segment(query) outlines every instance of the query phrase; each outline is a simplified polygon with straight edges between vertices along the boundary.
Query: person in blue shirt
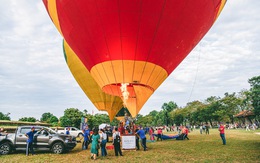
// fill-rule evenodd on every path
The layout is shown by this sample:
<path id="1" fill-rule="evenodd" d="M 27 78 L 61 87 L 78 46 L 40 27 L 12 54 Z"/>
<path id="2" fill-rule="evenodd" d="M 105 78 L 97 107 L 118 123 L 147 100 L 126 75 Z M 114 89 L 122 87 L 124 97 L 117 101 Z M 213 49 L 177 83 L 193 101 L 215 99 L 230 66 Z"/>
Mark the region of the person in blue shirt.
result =
<path id="1" fill-rule="evenodd" d="M 90 138 L 90 131 L 88 127 L 87 125 L 83 131 L 84 141 L 82 145 L 82 148 L 83 150 L 88 149 L 89 142 Z"/>
<path id="2" fill-rule="evenodd" d="M 139 130 L 135 133 L 138 134 L 141 139 L 141 143 L 143 148 L 144 148 L 144 152 L 145 151 L 147 150 L 146 143 L 146 137 L 145 132 L 142 127 L 139 127 Z"/>
<path id="3" fill-rule="evenodd" d="M 26 152 L 26 156 L 30 155 L 29 154 L 30 152 L 33 156 L 35 154 L 33 148 L 33 142 L 34 134 L 38 131 L 35 131 L 35 127 L 31 127 L 31 131 L 27 132 L 25 135 L 27 138 L 27 145 Z"/>
<path id="4" fill-rule="evenodd" d="M 66 135 L 70 135 L 70 128 L 68 126 L 66 129 Z"/>

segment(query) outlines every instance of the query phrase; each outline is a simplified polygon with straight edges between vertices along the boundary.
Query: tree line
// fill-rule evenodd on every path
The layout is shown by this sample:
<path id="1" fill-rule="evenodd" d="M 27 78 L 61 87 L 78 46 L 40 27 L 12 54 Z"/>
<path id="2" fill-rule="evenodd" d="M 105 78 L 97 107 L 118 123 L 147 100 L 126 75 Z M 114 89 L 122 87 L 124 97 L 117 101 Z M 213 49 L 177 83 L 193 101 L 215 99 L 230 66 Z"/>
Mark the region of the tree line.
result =
<path id="1" fill-rule="evenodd" d="M 153 110 L 149 114 L 144 116 L 139 114 L 134 118 L 134 122 L 138 125 L 146 126 L 179 125 L 198 125 L 202 123 L 210 123 L 212 126 L 214 122 L 220 122 L 233 123 L 239 121 L 233 116 L 244 110 L 251 110 L 254 114 L 251 119 L 259 120 L 260 116 L 260 76 L 256 76 L 248 80 L 250 86 L 250 90 L 243 90 L 238 93 L 225 93 L 223 98 L 213 96 L 209 97 L 203 101 L 193 101 L 188 103 L 183 107 L 179 107 L 175 102 L 171 101 L 167 103 L 163 103 L 160 111 Z M 111 123 L 107 114 L 97 114 L 93 115 L 89 114 L 87 110 L 81 111 L 76 108 L 69 108 L 64 111 L 64 115 L 62 117 L 58 118 L 49 112 L 43 113 L 39 121 L 49 123 L 55 126 L 63 126 L 61 127 L 70 126 L 79 127 L 81 122 L 82 117 L 85 117 L 89 126 L 92 127 L 97 126 L 102 123 L 107 123 L 112 125 L 117 126 L 120 121 L 115 118 Z M 0 120 L 11 120 L 10 113 L 5 114 L 0 111 Z M 20 121 L 37 122 L 36 118 L 32 117 L 23 117 L 18 120 Z"/>

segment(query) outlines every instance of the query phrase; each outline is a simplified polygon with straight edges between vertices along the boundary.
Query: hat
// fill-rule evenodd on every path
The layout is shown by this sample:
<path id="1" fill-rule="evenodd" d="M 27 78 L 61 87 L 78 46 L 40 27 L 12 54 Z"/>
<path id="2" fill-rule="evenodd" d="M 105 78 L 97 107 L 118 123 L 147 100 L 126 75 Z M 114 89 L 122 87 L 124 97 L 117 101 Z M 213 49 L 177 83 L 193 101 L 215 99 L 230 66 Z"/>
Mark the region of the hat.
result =
<path id="1" fill-rule="evenodd" d="M 34 125 L 33 127 L 32 125 L 31 129 L 35 129 Z"/>

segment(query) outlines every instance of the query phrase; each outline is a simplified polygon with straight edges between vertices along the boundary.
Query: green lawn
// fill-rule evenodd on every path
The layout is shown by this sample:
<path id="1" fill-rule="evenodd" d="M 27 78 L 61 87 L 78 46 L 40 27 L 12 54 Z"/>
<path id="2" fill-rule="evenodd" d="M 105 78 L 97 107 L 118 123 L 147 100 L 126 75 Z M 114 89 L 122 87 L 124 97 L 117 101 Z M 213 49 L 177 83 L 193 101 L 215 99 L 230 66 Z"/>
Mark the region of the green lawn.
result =
<path id="1" fill-rule="evenodd" d="M 119 162 L 128 163 L 137 162 L 135 163 L 144 162 L 193 162 L 238 162 L 253 163 L 260 162 L 260 130 L 246 132 L 245 130 L 226 130 L 227 145 L 223 145 L 217 129 L 211 129 L 209 135 L 200 134 L 198 130 L 191 132 L 189 135 L 190 140 L 181 141 L 173 140 L 168 140 L 156 142 L 147 142 L 148 151 L 123 151 L 123 157 L 116 157 L 113 150 L 108 150 L 108 156 L 103 158 L 99 156 L 96 161 L 90 160 L 90 151 L 88 150 L 82 151 L 80 142 L 71 152 L 59 155 L 48 152 L 37 152 L 37 155 L 26 157 L 23 151 L 14 153 L 9 155 L 0 156 L 0 163 L 19 162 L 64 162 L 68 163 L 93 162 Z M 175 133 L 166 133 L 170 135 Z"/>

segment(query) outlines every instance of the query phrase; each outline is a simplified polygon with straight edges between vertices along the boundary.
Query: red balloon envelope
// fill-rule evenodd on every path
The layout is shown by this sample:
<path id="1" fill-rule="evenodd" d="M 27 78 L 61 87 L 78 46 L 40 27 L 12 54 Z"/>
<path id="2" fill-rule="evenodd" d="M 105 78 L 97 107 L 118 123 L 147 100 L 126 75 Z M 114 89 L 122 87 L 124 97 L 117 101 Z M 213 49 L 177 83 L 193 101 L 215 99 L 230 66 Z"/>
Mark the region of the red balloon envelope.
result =
<path id="1" fill-rule="evenodd" d="M 227 0 L 55 0 L 43 0 L 47 10 L 54 24 L 64 38 L 64 51 L 69 68 L 83 90 L 93 103 L 98 109 L 108 111 L 111 120 L 122 107 L 124 103 L 133 116 L 137 115 L 144 104 L 152 94 L 198 43 L 211 27 L 217 18 Z"/>

